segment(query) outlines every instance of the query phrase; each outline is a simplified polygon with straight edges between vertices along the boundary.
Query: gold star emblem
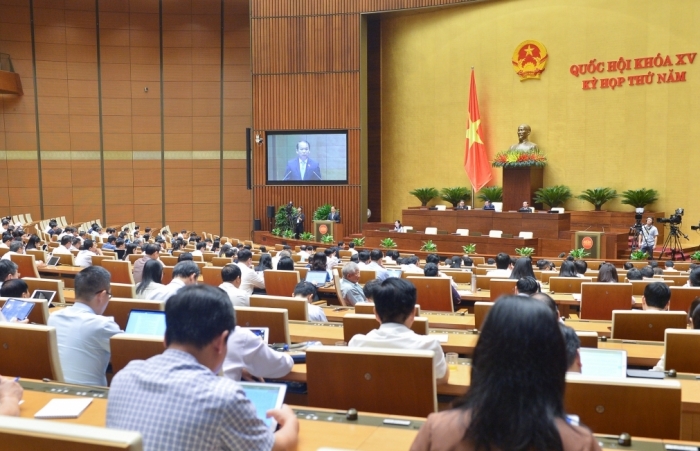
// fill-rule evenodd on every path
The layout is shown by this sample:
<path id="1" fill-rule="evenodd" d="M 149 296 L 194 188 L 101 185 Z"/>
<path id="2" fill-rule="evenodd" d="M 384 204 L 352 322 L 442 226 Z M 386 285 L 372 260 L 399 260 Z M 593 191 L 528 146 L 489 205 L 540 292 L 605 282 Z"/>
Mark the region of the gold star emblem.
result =
<path id="1" fill-rule="evenodd" d="M 469 146 L 475 143 L 483 144 L 483 143 L 478 133 L 478 129 L 480 125 L 480 119 L 474 122 L 473 123 L 470 118 L 469 122 L 469 126 L 466 132 L 466 137 L 469 141 Z"/>
<path id="2" fill-rule="evenodd" d="M 532 56 L 532 54 L 533 50 L 534 50 L 532 46 L 528 45 L 527 49 L 526 47 L 525 49 L 526 53 L 528 56 Z"/>

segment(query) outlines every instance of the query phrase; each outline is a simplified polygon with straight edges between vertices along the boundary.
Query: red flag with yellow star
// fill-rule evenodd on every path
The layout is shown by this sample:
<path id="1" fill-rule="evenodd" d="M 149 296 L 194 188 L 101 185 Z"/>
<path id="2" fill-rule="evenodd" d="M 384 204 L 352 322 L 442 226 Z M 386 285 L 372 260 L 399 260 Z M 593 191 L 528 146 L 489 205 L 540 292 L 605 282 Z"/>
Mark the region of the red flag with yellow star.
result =
<path id="1" fill-rule="evenodd" d="M 464 168 L 471 182 L 474 192 L 478 191 L 488 183 L 492 179 L 491 167 L 484 143 L 482 139 L 483 134 L 482 130 L 475 83 L 474 71 L 472 68 L 471 76 L 466 137 L 466 145 L 464 161 Z"/>

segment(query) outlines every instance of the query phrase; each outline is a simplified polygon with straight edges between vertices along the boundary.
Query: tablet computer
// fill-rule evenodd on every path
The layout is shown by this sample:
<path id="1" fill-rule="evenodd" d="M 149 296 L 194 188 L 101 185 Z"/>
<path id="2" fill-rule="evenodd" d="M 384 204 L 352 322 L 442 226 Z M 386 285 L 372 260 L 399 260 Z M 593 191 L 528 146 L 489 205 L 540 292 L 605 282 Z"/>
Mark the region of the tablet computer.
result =
<path id="1" fill-rule="evenodd" d="M 306 276 L 305 281 L 317 285 L 325 285 L 327 278 L 327 271 L 308 271 Z"/>
<path id="2" fill-rule="evenodd" d="M 51 256 L 47 262 L 47 266 L 56 266 L 58 265 L 60 261 L 60 257 L 56 256 Z"/>
<path id="3" fill-rule="evenodd" d="M 245 329 L 250 331 L 257 336 L 262 339 L 266 346 L 269 342 L 269 328 L 265 327 L 244 327 L 238 326 L 242 328 L 240 329 Z"/>
<path id="4" fill-rule="evenodd" d="M 287 386 L 283 384 L 240 382 L 240 384 L 245 393 L 247 398 L 251 401 L 255 408 L 258 418 L 262 420 L 268 427 L 271 431 L 275 431 L 277 424 L 273 418 L 266 418 L 266 412 L 272 409 L 279 409 L 283 404 Z"/>
<path id="5" fill-rule="evenodd" d="M 620 378 L 625 378 L 627 375 L 627 353 L 623 350 L 614 350 L 590 348 L 581 347 L 579 351 L 581 362 L 581 373 L 585 376 L 601 377 Z"/>
<path id="6" fill-rule="evenodd" d="M 11 298 L 6 301 L 1 310 L 2 314 L 8 322 L 14 319 L 18 321 L 22 321 L 26 319 L 31 311 L 34 307 L 35 303 L 33 302 L 24 301 L 21 299 L 17 299 Z"/>
<path id="7" fill-rule="evenodd" d="M 34 299 L 46 299 L 50 304 L 54 297 L 55 297 L 56 293 L 55 291 L 43 290 L 35 290 L 32 294 L 31 298 Z"/>
<path id="8" fill-rule="evenodd" d="M 124 333 L 147 335 L 164 336 L 166 328 L 165 311 L 132 309 L 129 315 L 126 328 Z"/>
<path id="9" fill-rule="evenodd" d="M 387 269 L 388 276 L 391 277 L 401 278 L 402 276 L 402 270 L 400 269 Z"/>

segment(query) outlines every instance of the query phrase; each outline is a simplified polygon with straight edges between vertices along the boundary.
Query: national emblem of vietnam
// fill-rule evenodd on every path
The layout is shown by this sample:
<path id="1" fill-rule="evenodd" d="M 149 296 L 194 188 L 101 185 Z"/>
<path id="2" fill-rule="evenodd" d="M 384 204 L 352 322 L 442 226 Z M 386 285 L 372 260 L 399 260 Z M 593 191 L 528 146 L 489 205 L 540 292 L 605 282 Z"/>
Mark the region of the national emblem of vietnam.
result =
<path id="1" fill-rule="evenodd" d="M 512 60 L 513 67 L 515 71 L 519 76 L 521 81 L 529 79 L 539 79 L 541 74 L 545 69 L 548 57 L 547 51 L 543 44 L 537 41 L 528 40 L 519 44 L 516 48 L 513 55 Z"/>

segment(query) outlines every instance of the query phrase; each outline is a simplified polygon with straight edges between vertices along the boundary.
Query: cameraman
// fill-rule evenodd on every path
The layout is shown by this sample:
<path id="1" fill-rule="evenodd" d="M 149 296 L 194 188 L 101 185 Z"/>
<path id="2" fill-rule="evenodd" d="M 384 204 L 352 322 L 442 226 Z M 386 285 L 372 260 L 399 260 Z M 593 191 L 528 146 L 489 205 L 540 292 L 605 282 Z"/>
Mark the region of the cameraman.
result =
<path id="1" fill-rule="evenodd" d="M 649 254 L 649 259 L 653 258 L 653 253 L 657 242 L 658 234 L 658 230 L 653 224 L 653 218 L 649 217 L 646 220 L 646 224 L 643 226 L 639 235 L 639 243 L 638 243 L 640 250 Z"/>

